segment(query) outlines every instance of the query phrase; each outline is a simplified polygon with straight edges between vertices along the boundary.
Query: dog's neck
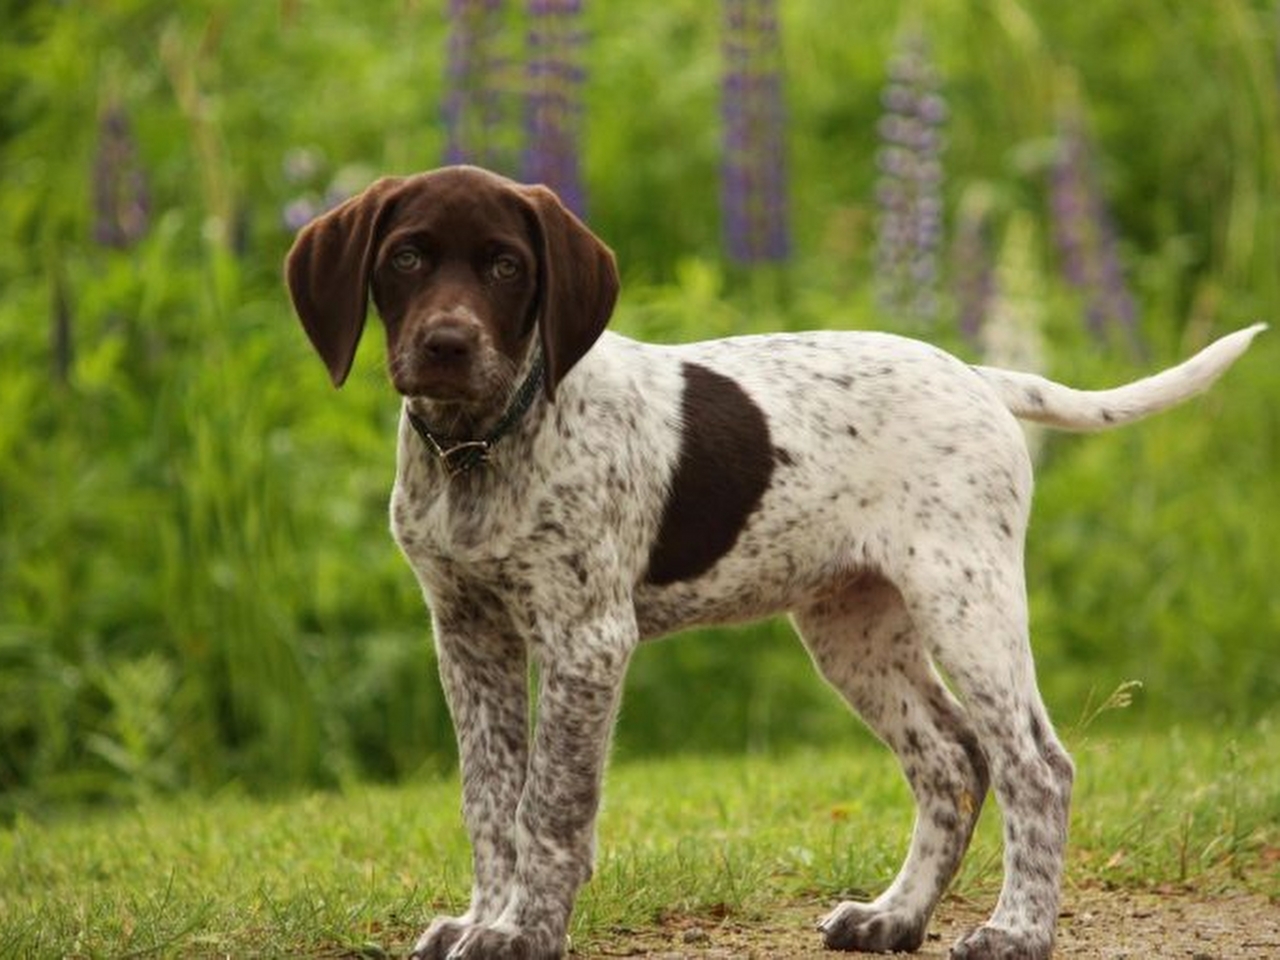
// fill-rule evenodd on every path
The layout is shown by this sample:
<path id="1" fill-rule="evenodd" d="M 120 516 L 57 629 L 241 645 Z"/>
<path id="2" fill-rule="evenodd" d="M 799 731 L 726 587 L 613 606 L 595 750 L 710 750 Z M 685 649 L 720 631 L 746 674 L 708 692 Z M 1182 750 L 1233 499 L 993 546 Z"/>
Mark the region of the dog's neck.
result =
<path id="1" fill-rule="evenodd" d="M 451 477 L 463 474 L 486 463 L 492 447 L 517 428 L 542 391 L 545 374 L 545 365 L 540 351 L 534 349 L 518 384 L 507 398 L 504 406 L 488 405 L 480 412 L 470 410 L 460 404 L 435 403 L 416 398 L 406 402 L 406 416 L 425 447 L 428 458 L 439 462 Z"/>

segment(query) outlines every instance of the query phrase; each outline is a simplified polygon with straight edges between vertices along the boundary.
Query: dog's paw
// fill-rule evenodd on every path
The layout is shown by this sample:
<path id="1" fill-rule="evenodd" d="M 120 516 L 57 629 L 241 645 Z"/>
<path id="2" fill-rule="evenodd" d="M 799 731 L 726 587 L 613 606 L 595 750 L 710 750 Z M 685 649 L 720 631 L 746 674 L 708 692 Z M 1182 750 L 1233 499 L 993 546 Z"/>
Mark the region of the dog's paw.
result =
<path id="1" fill-rule="evenodd" d="M 555 944 L 543 938 L 497 926 L 493 927 L 473 926 L 468 929 L 446 955 L 445 960 L 559 960 L 563 955 L 563 942 Z"/>
<path id="2" fill-rule="evenodd" d="M 453 948 L 471 926 L 464 920 L 452 917 L 439 917 L 434 919 L 428 928 L 419 938 L 409 956 L 410 960 L 446 960 Z"/>
<path id="3" fill-rule="evenodd" d="M 833 950 L 887 953 L 896 952 L 914 952 L 924 942 L 926 919 L 918 914 L 890 908 L 879 908 L 871 904 L 846 901 L 840 904 L 817 925 L 823 936 L 826 947 Z"/>
<path id="4" fill-rule="evenodd" d="M 1047 938 L 1030 931 L 1013 930 L 988 924 L 972 930 L 953 945 L 950 954 L 951 960 L 1048 960 L 1052 952 L 1052 942 Z"/>

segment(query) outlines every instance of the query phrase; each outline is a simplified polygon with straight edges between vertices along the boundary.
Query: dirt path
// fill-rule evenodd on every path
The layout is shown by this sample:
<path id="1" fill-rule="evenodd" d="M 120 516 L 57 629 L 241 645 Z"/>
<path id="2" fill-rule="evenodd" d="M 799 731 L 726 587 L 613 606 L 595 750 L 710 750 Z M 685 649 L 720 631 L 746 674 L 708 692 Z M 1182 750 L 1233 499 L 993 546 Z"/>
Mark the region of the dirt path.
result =
<path id="1" fill-rule="evenodd" d="M 1084 890 L 1068 893 L 1059 924 L 1057 957 L 1087 960 L 1148 960 L 1152 958 L 1185 958 L 1189 960 L 1235 960 L 1239 958 L 1280 958 L 1280 906 L 1260 896 L 1243 894 L 1216 897 L 1184 893 L 1167 894 Z M 736 918 L 674 917 L 656 928 L 619 932 L 617 937 L 572 954 L 582 960 L 627 957 L 650 957 L 656 960 L 771 960 L 775 958 L 819 958 L 831 960 L 840 955 L 823 950 L 812 925 L 824 910 L 817 904 L 790 906 L 765 921 L 749 922 Z M 951 943 L 964 931 L 981 922 L 992 905 L 950 898 L 940 907 L 925 945 L 915 956 L 935 960 L 947 957 Z"/>

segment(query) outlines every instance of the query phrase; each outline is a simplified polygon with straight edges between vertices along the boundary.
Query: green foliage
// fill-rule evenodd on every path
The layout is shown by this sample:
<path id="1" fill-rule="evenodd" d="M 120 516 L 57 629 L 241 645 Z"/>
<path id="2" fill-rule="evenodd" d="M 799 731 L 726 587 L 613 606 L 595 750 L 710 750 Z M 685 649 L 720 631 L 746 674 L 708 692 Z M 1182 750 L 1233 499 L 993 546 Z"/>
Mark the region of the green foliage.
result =
<path id="1" fill-rule="evenodd" d="M 337 0 L 321 4 L 127 0 L 107 5 L 7 3 L 0 46 L 0 648 L 0 814 L 62 799 L 126 798 L 239 782 L 254 790 L 396 776 L 451 764 L 453 747 L 416 586 L 385 532 L 396 405 L 381 372 L 377 331 L 366 340 L 347 388 L 335 395 L 290 314 L 278 267 L 291 238 L 280 222 L 287 203 L 437 162 L 445 27 L 439 4 Z M 984 190 L 999 232 L 1032 238 L 1020 259 L 1042 293 L 1053 372 L 1080 384 L 1109 384 L 1183 355 L 1217 333 L 1256 318 L 1280 320 L 1280 119 L 1274 18 L 1265 4 L 1231 0 L 1191 12 L 1154 0 L 1075 7 L 1004 0 L 965 5 L 924 0 L 911 8 L 929 28 L 950 105 L 947 199 Z M 897 3 L 783 3 L 797 259 L 785 268 L 745 274 L 720 262 L 715 185 L 719 159 L 716 5 L 682 0 L 642 7 L 588 4 L 585 167 L 593 227 L 618 250 L 627 290 L 615 325 L 635 335 L 672 341 L 767 329 L 898 326 L 870 308 L 875 126 L 885 61 L 901 25 Z M 1249 720 L 1275 704 L 1280 610 L 1274 591 L 1280 348 L 1269 334 L 1205 401 L 1111 437 L 1051 439 L 1045 452 L 1029 557 L 1035 628 L 1047 696 L 1066 723 L 1122 680 L 1143 680 L 1131 716 Z M 621 753 L 779 748 L 863 734 L 813 672 L 781 621 L 742 631 L 710 631 L 640 651 L 618 735 Z M 1047 250 L 1043 174 L 1058 116 L 1081 107 L 1098 141 L 1102 170 L 1142 309 L 1151 357 L 1097 356 Z M 113 104 L 127 111 L 150 189 L 151 228 L 136 247 L 112 250 L 93 244 L 92 172 L 99 117 Z M 914 331 L 964 352 L 952 330 Z M 284 170 L 299 150 L 311 160 L 305 177 Z"/>
<path id="2" fill-rule="evenodd" d="M 1145 689 L 1137 700 L 1156 714 L 1238 719 L 1265 714 L 1280 695 L 1280 676 L 1275 669 L 1280 623 L 1280 599 L 1269 585 L 1274 576 L 1280 495 L 1275 472 L 1280 459 L 1280 384 L 1275 376 L 1280 353 L 1274 341 L 1260 343 L 1257 353 L 1205 397 L 1134 430 L 1086 438 L 1054 437 L 1044 458 L 1028 549 L 1034 623 L 1042 671 L 1055 675 L 1047 682 L 1061 706 L 1081 702 L 1092 687 L 1108 689 L 1127 677 L 1143 681 Z"/>

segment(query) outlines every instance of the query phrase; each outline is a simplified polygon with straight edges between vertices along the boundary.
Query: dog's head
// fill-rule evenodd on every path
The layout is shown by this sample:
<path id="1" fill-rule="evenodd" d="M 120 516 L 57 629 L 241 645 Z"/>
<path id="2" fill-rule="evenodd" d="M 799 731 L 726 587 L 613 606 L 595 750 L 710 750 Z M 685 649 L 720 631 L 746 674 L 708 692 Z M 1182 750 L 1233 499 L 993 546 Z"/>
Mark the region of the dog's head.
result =
<path id="1" fill-rule="evenodd" d="M 544 187 L 522 185 L 475 167 L 450 167 L 410 177 L 382 179 L 301 230 L 286 260 L 286 275 L 295 310 L 337 387 L 346 380 L 361 336 L 370 295 L 384 323 L 391 381 L 403 396 L 482 407 L 500 401 L 537 334 L 544 354 L 546 393 L 551 399 L 558 383 L 599 337 L 610 317 L 619 289 L 613 253 Z"/>

